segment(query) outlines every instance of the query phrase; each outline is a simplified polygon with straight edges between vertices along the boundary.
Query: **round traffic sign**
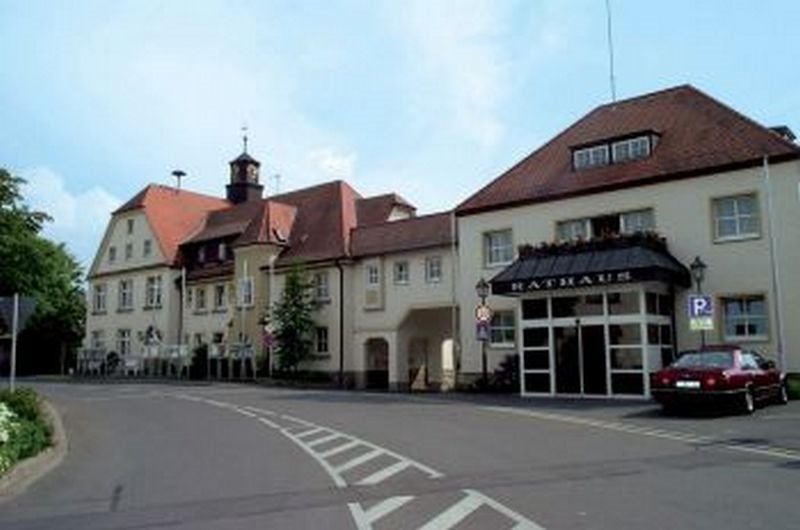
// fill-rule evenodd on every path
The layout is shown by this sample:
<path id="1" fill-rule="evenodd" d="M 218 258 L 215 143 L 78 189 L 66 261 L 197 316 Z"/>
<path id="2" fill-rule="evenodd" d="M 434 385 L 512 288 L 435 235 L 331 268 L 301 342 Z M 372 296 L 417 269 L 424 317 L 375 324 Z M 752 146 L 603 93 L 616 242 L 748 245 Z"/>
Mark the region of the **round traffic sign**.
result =
<path id="1" fill-rule="evenodd" d="M 482 322 L 487 322 L 491 320 L 492 316 L 492 311 L 490 307 L 486 305 L 479 305 L 475 307 L 475 317 L 477 321 Z"/>

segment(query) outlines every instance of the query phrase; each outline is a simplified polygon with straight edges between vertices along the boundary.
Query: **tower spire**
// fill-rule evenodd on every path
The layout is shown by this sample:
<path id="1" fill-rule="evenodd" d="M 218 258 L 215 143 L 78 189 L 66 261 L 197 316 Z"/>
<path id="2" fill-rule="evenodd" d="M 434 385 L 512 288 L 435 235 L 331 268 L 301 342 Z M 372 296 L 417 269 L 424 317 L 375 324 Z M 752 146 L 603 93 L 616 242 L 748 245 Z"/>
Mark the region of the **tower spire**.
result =
<path id="1" fill-rule="evenodd" d="M 248 144 L 248 138 L 247 133 L 248 129 L 246 125 L 243 125 L 241 129 L 243 134 L 242 138 L 243 142 L 243 151 L 246 155 L 247 152 Z"/>

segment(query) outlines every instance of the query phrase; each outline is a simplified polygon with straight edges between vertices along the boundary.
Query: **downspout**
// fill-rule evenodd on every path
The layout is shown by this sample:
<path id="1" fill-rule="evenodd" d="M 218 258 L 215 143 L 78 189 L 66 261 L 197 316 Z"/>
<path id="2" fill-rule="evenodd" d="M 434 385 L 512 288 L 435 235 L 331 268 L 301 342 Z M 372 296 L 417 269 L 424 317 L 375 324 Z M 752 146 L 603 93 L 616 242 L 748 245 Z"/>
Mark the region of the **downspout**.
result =
<path id="1" fill-rule="evenodd" d="M 774 222 L 772 194 L 768 156 L 763 156 L 763 169 L 765 178 L 767 211 L 769 238 L 772 283 L 775 317 L 775 323 L 778 343 L 777 347 L 778 351 L 778 359 L 780 368 L 785 371 L 787 369 L 784 348 L 785 344 L 781 313 L 783 306 L 782 295 L 780 287 L 780 272 L 778 260 L 776 254 L 776 246 L 777 246 Z"/>
<path id="2" fill-rule="evenodd" d="M 453 389 L 457 389 L 458 375 L 460 368 L 460 358 L 461 350 L 458 329 L 457 278 L 456 279 L 458 254 L 457 251 L 457 222 L 454 210 L 451 214 L 451 316 L 452 350 L 453 360 Z"/>
<path id="3" fill-rule="evenodd" d="M 340 260 L 336 260 L 336 266 L 339 272 L 339 353 L 339 385 L 342 389 L 345 386 L 344 381 L 344 271 Z"/>

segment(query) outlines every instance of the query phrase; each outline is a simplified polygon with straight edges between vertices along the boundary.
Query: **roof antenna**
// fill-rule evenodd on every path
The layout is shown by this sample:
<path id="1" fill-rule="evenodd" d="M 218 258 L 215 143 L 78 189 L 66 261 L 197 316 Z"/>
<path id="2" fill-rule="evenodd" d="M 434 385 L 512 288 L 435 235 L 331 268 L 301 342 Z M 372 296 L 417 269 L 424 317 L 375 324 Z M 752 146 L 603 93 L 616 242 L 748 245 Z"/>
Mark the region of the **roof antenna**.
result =
<path id="1" fill-rule="evenodd" d="M 612 102 L 616 102 L 616 90 L 615 75 L 614 54 L 612 34 L 612 18 L 610 0 L 605 0 L 607 19 L 607 41 L 609 53 L 609 71 L 610 83 Z"/>
<path id="2" fill-rule="evenodd" d="M 187 173 L 182 170 L 178 169 L 172 171 L 172 175 L 177 181 L 177 190 L 180 191 L 181 187 L 181 179 L 185 177 Z"/>

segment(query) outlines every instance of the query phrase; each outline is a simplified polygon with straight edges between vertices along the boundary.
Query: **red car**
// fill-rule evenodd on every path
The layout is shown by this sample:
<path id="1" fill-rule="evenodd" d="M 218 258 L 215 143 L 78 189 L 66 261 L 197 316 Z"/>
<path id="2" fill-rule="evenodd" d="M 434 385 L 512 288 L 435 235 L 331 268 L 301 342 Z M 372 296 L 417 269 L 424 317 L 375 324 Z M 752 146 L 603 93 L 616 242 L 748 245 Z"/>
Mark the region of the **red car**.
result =
<path id="1" fill-rule="evenodd" d="M 732 404 L 743 413 L 753 413 L 757 404 L 771 401 L 783 404 L 788 401 L 788 397 L 784 374 L 776 368 L 774 362 L 766 359 L 757 353 L 734 345 L 721 345 L 717 346 L 706 346 L 698 350 L 683 352 L 678 359 L 669 366 L 651 375 L 651 395 L 666 410 L 682 405 L 724 402 Z"/>

